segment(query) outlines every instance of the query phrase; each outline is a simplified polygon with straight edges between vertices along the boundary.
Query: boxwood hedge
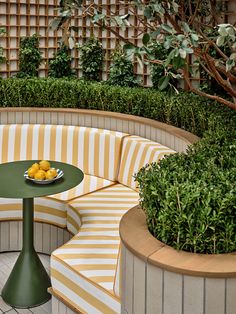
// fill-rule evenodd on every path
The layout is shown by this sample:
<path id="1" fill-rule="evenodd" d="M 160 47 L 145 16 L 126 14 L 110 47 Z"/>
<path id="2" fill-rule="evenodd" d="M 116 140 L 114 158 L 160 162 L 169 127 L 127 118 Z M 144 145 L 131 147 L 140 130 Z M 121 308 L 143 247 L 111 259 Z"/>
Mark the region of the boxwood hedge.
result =
<path id="1" fill-rule="evenodd" d="M 100 83 L 93 84 L 78 80 L 48 79 L 0 79 L 0 107 L 43 107 L 82 108 L 104 110 L 133 114 L 161 121 L 182 128 L 202 137 L 200 141 L 189 148 L 187 154 L 180 153 L 166 157 L 158 164 L 154 163 L 141 169 L 136 178 L 140 186 L 140 195 L 141 205 L 146 212 L 148 226 L 151 233 L 160 240 L 178 249 L 195 252 L 210 253 L 232 252 L 236 250 L 236 111 L 231 110 L 219 104 L 186 92 L 171 97 L 164 93 L 150 89 L 113 87 Z"/>

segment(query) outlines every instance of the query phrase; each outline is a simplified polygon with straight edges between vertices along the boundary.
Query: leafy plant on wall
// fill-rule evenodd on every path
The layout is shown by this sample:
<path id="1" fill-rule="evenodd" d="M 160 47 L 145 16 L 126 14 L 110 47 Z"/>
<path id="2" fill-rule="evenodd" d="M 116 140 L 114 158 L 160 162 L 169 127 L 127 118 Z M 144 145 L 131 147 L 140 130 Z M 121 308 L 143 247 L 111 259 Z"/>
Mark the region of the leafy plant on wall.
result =
<path id="1" fill-rule="evenodd" d="M 115 51 L 112 56 L 112 64 L 110 68 L 110 75 L 108 80 L 107 81 L 108 84 L 112 85 L 116 85 L 130 87 L 138 86 L 138 82 L 136 76 L 135 76 L 132 62 L 128 57 L 127 55 L 119 45 Z"/>
<path id="2" fill-rule="evenodd" d="M 39 39 L 36 33 L 34 35 L 27 37 L 25 37 L 21 38 L 20 42 L 19 59 L 19 71 L 17 75 L 17 77 L 33 77 L 38 76 L 38 71 L 40 64 L 42 60 L 41 53 L 39 49 Z"/>
<path id="3" fill-rule="evenodd" d="M 151 65 L 151 77 L 153 85 L 153 87 L 158 89 L 161 90 L 166 90 L 170 92 L 174 91 L 178 93 L 178 91 L 177 87 L 178 81 L 181 77 L 177 70 L 173 67 L 172 71 L 167 74 L 169 76 L 166 80 L 166 70 L 162 62 L 160 62 L 160 64 L 155 63 Z M 153 42 L 152 54 L 154 55 L 155 59 L 160 60 L 162 61 L 166 59 L 168 55 L 168 50 L 166 50 L 163 44 L 159 42 L 155 42 L 154 44 Z"/>
<path id="4" fill-rule="evenodd" d="M 4 55 L 4 50 L 2 46 L 0 46 L 0 64 L 4 63 L 6 60 L 5 56 Z M 6 33 L 4 28 L 0 28 L 0 38 L 2 36 Z"/>
<path id="5" fill-rule="evenodd" d="M 98 81 L 100 80 L 103 63 L 104 54 L 103 50 L 102 45 L 98 40 L 92 37 L 88 40 L 79 48 L 81 51 L 81 63 L 83 75 L 84 80 Z"/>
<path id="6" fill-rule="evenodd" d="M 51 77 L 60 78 L 65 77 L 69 77 L 73 76 L 74 73 L 71 67 L 71 63 L 72 59 L 70 55 L 70 52 L 68 47 L 62 44 L 60 48 L 58 50 L 53 59 L 49 61 L 49 72 L 48 76 Z"/>

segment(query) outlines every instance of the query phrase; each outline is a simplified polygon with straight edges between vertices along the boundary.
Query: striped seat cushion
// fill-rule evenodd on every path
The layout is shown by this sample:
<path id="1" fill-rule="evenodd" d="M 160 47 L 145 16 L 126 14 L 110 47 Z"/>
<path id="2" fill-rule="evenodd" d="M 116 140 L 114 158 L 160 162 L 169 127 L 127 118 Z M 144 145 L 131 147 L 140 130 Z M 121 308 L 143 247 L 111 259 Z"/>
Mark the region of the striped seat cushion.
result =
<path id="1" fill-rule="evenodd" d="M 34 198 L 34 220 L 59 226 L 59 227 L 66 228 L 67 224 L 66 220 L 67 216 L 67 204 L 59 201 L 42 197 L 43 198 Z M 22 220 L 22 199 L 0 198 L 0 221 L 9 220 Z"/>
<path id="2" fill-rule="evenodd" d="M 120 184 L 116 184 L 73 200 L 69 203 L 67 219 L 67 227 L 69 231 L 75 234 L 79 231 L 81 225 L 83 224 L 83 227 L 88 226 L 92 227 L 95 222 L 96 225 L 99 220 L 104 229 L 106 226 L 110 227 L 111 223 L 115 226 L 119 226 L 119 222 L 122 216 L 128 209 L 137 205 L 138 201 L 138 194 L 132 190 Z"/>
<path id="3" fill-rule="evenodd" d="M 74 126 L 52 125 L 42 125 L 36 124 L 26 125 L 14 125 L 0 125 L 0 163 L 17 160 L 34 159 L 40 159 L 55 160 L 69 163 L 79 167 L 84 173 L 107 179 L 107 180 L 116 181 L 118 171 L 121 148 L 121 142 L 125 134 L 118 132 L 100 129 Z"/>
<path id="4" fill-rule="evenodd" d="M 74 307 L 83 313 L 120 313 L 120 300 L 115 291 L 119 294 L 117 290 L 116 275 L 120 243 L 119 232 L 119 223 L 122 216 L 127 210 L 138 204 L 138 194 L 134 191 L 120 184 L 116 184 L 72 201 L 71 203 L 79 213 L 83 224 L 79 233 L 72 238 L 69 242 L 52 253 L 51 260 L 51 274 L 52 286 L 55 292 L 64 299 L 69 301 Z"/>
<path id="5" fill-rule="evenodd" d="M 88 175 L 84 175 L 84 179 L 83 180 L 80 184 L 73 188 L 67 191 L 53 195 L 50 195 L 49 198 L 57 199 L 65 202 L 70 201 L 76 198 L 98 190 L 105 187 L 115 184 L 116 183 L 105 179 L 94 176 Z"/>
<path id="6" fill-rule="evenodd" d="M 93 191 L 93 192 L 106 186 L 114 185 L 114 182 L 93 176 L 85 175 L 85 180 L 83 180 L 83 184 L 79 185 L 75 188 L 65 192 L 47 197 L 34 198 L 34 217 L 35 221 L 38 221 L 53 224 L 63 228 L 67 227 L 67 213 L 69 205 L 67 203 L 69 197 L 73 198 L 74 195 L 80 196 Z M 0 220 L 17 220 L 22 219 L 22 199 L 0 198 Z"/>
<path id="7" fill-rule="evenodd" d="M 157 162 L 162 159 L 166 155 L 176 153 L 175 151 L 167 147 L 160 144 L 138 136 L 129 136 L 124 139 L 122 150 L 121 160 L 120 167 L 118 177 L 118 181 L 123 184 L 133 189 L 137 190 L 137 184 L 134 180 L 134 175 L 145 165 L 153 162 Z"/>

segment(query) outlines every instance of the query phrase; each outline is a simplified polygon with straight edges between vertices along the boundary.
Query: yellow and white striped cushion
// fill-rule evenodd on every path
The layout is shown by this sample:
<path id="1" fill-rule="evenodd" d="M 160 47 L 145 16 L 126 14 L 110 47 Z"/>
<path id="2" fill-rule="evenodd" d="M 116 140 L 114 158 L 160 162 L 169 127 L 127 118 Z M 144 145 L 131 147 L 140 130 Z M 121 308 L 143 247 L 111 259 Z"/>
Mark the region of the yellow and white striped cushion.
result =
<path id="1" fill-rule="evenodd" d="M 66 301 L 70 304 L 76 309 L 85 314 L 121 314 L 121 307 L 119 299 L 109 293 L 107 290 L 103 289 L 103 290 L 92 282 L 88 280 L 85 276 L 80 275 L 75 269 L 69 267 L 64 263 L 62 259 L 58 259 L 52 255 L 51 258 L 51 281 L 53 289 L 62 299 Z"/>
<path id="2" fill-rule="evenodd" d="M 69 203 L 67 221 L 67 227 L 69 231 L 75 234 L 79 231 L 81 225 L 83 224 L 83 228 L 86 226 L 91 226 L 92 228 L 94 222 L 100 221 L 102 226 L 105 228 L 107 224 L 109 228 L 111 221 L 114 226 L 119 226 L 119 222 L 124 213 L 129 209 L 134 206 L 138 204 L 138 194 L 132 190 L 120 184 L 116 184 L 95 192 L 75 199 Z"/>
<path id="3" fill-rule="evenodd" d="M 78 234 L 72 238 L 69 242 L 53 252 L 51 259 L 51 269 L 52 287 L 61 297 L 67 300 L 72 300 L 73 306 L 84 313 L 120 313 L 120 303 L 119 299 L 114 292 L 114 288 L 117 266 L 120 242 L 119 233 L 119 227 L 120 219 L 127 210 L 138 204 L 138 193 L 120 184 L 116 184 L 72 201 L 71 205 L 75 207 L 79 213 L 83 224 Z"/>
<path id="4" fill-rule="evenodd" d="M 115 184 L 116 183 L 105 179 L 94 176 L 86 175 L 85 173 L 83 181 L 78 185 L 76 187 L 64 192 L 53 195 L 50 195 L 49 198 L 54 198 L 63 201 L 70 201 L 76 198 L 87 194 L 98 190 L 111 185 Z"/>
<path id="5" fill-rule="evenodd" d="M 55 225 L 64 228 L 67 226 L 66 220 L 67 214 L 67 204 L 51 199 L 51 200 L 43 197 L 41 198 L 34 198 L 34 220 Z M 22 199 L 4 198 L 0 198 L 0 221 L 9 220 L 22 220 Z"/>
<path id="6" fill-rule="evenodd" d="M 147 164 L 160 161 L 166 155 L 176 153 L 175 151 L 167 147 L 160 144 L 138 136 L 129 136 L 124 139 L 122 149 L 121 162 L 118 177 L 118 181 L 123 184 L 127 186 L 137 190 L 137 184 L 134 180 L 134 174 L 138 172 L 141 168 Z"/>
<path id="7" fill-rule="evenodd" d="M 77 166 L 86 174 L 94 175 L 100 177 L 113 181 L 117 179 L 118 168 L 121 149 L 121 142 L 125 134 L 118 132 L 93 128 L 57 125 L 38 125 L 40 124 L 24 125 L 0 125 L 0 163 L 17 160 L 32 159 L 42 159 L 62 161 Z"/>

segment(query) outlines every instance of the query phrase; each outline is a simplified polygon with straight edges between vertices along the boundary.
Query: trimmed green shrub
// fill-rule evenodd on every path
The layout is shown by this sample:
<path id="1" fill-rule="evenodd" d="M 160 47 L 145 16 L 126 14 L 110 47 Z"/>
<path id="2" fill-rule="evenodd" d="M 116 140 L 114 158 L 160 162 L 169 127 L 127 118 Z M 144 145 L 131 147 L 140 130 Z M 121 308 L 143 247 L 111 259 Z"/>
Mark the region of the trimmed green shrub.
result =
<path id="1" fill-rule="evenodd" d="M 126 54 L 121 47 L 118 47 L 115 51 L 112 56 L 112 64 L 110 67 L 110 75 L 108 81 L 107 79 L 107 83 L 111 85 L 115 85 L 127 87 L 134 87 L 139 85 L 135 74 L 134 73 L 133 64 L 131 60 L 129 60 Z"/>
<path id="2" fill-rule="evenodd" d="M 60 78 L 67 77 L 71 77 L 73 76 L 73 72 L 71 68 L 71 62 L 72 58 L 71 58 L 69 49 L 67 46 L 63 45 L 57 50 L 57 53 L 55 54 L 53 59 L 49 61 L 49 71 L 48 75 L 49 77 Z"/>
<path id="3" fill-rule="evenodd" d="M 136 178 L 140 186 L 140 192 L 141 206 L 145 210 L 147 218 L 147 222 L 150 232 L 159 240 L 179 250 L 183 250 L 201 253 L 213 253 L 232 252 L 236 250 L 236 217 L 235 213 L 236 205 L 236 166 L 235 162 L 236 150 L 236 132 L 229 129 L 209 132 L 205 138 L 190 149 L 187 154 L 175 154 L 162 160 L 159 164 L 155 163 L 151 165 L 141 169 Z"/>
<path id="4" fill-rule="evenodd" d="M 167 94 L 153 89 L 135 88 L 127 88 L 98 83 L 91 83 L 84 81 L 75 80 L 55 79 L 51 78 L 47 79 L 21 79 L 11 78 L 0 81 L 0 107 L 60 107 L 83 108 L 112 111 L 131 114 L 146 117 L 179 127 L 202 137 L 205 131 L 209 129 L 215 129 L 224 124 L 224 120 L 229 118 L 235 112 L 221 105 L 187 92 L 182 92 L 178 95 L 174 95 L 171 97 Z"/>
<path id="5" fill-rule="evenodd" d="M 104 54 L 103 50 L 102 45 L 98 40 L 94 38 L 91 38 L 85 42 L 80 49 L 81 51 L 81 65 L 82 67 L 83 77 L 85 80 L 94 81 L 98 81 L 100 80 L 103 62 L 103 58 Z"/>
<path id="6" fill-rule="evenodd" d="M 33 35 L 28 37 L 24 37 L 20 39 L 19 61 L 19 72 L 17 73 L 17 77 L 21 78 L 28 77 L 33 77 L 38 76 L 38 69 L 40 64 L 42 60 L 41 53 L 39 50 L 39 39 L 36 33 Z"/>
<path id="7" fill-rule="evenodd" d="M 177 154 L 166 157 L 158 164 L 153 164 L 144 168 L 138 173 L 137 178 L 140 188 L 141 205 L 146 212 L 148 226 L 151 233 L 160 240 L 178 249 L 204 253 L 212 253 L 231 252 L 236 250 L 236 144 L 236 112 L 219 104 L 186 92 L 171 97 L 167 94 L 153 89 L 133 88 L 126 88 L 76 80 L 52 79 L 18 79 L 14 78 L 0 80 L 0 107 L 43 107 L 82 108 L 113 111 L 137 115 L 161 121 L 185 129 L 203 138 L 189 149 L 187 154 Z"/>

